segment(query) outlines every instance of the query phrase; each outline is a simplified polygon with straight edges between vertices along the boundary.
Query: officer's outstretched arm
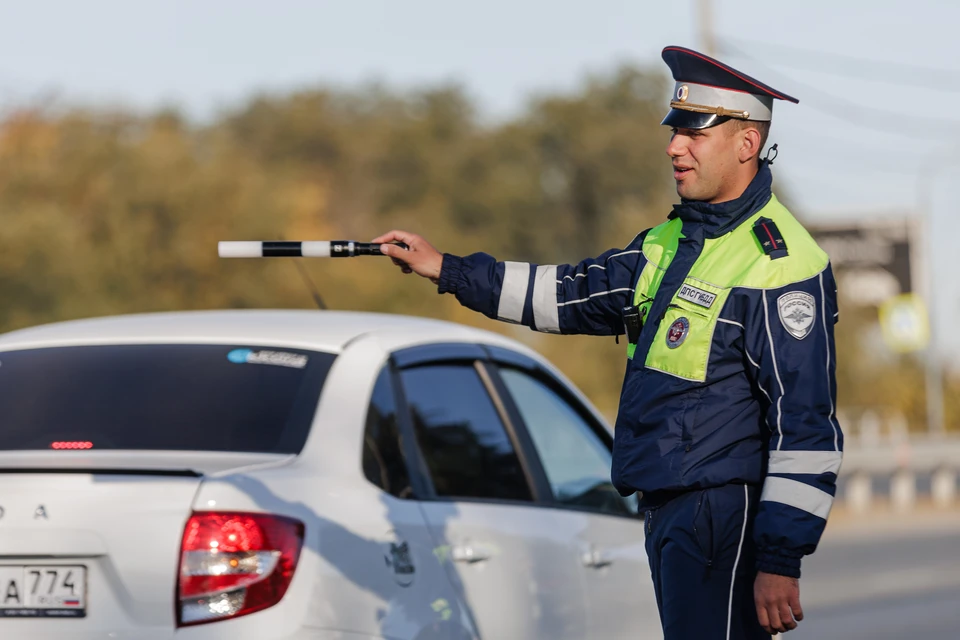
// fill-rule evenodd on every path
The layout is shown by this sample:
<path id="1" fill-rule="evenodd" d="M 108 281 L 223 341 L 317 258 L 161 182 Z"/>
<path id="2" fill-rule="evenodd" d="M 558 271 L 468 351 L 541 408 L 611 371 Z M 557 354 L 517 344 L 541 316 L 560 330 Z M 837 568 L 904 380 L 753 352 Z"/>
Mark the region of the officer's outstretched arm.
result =
<path id="1" fill-rule="evenodd" d="M 768 402 L 766 421 L 770 431 L 769 462 L 754 530 L 758 549 L 758 569 L 764 572 L 799 578 L 801 557 L 815 551 L 832 505 L 842 458 L 843 437 L 835 416 L 836 399 L 834 327 L 838 315 L 835 282 L 828 264 L 825 269 L 814 277 L 778 288 L 757 291 L 758 299 L 746 327 L 747 349 L 754 380 Z"/>
<path id="2" fill-rule="evenodd" d="M 641 249 L 644 233 L 623 249 L 613 249 L 594 259 L 585 260 L 575 265 L 540 265 L 518 262 L 502 262 L 482 252 L 463 257 L 440 253 L 419 236 L 401 231 L 393 231 L 374 240 L 383 243 L 399 240 L 410 247 L 409 252 L 393 245 L 384 245 L 383 250 L 407 273 L 413 272 L 437 282 L 439 293 L 453 293 L 463 305 L 494 319 L 524 325 L 541 332 L 572 334 L 615 335 L 623 333 L 622 308 L 629 304 L 643 259 Z"/>

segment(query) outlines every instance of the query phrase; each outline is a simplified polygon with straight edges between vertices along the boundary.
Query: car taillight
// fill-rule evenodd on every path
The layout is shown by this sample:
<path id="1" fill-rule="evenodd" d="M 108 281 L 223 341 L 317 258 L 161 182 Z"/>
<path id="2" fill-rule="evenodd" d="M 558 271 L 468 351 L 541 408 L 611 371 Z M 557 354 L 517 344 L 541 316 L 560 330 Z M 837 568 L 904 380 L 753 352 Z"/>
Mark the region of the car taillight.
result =
<path id="1" fill-rule="evenodd" d="M 304 537 L 304 524 L 294 519 L 266 514 L 229 512 L 196 512 L 187 521 L 182 541 L 178 588 L 178 624 L 182 626 L 237 617 L 273 606 L 280 601 L 289 586 L 296 568 Z"/>

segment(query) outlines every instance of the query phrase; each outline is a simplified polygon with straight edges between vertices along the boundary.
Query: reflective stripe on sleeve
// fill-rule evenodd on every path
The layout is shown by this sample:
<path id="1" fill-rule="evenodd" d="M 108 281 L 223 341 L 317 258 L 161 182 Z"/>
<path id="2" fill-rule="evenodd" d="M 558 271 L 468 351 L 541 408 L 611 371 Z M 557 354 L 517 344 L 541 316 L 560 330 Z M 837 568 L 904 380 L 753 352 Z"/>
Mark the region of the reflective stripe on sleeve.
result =
<path id="1" fill-rule="evenodd" d="M 524 305 L 529 285 L 529 264 L 517 262 L 504 262 L 504 274 L 497 313 L 498 319 L 516 323 L 521 323 Z"/>
<path id="2" fill-rule="evenodd" d="M 775 502 L 791 506 L 821 518 L 826 519 L 831 509 L 833 497 L 823 491 L 800 482 L 790 479 L 773 476 L 768 476 L 765 480 L 761 497 L 761 502 Z"/>
<path id="3" fill-rule="evenodd" d="M 787 474 L 815 474 L 830 473 L 837 474 L 841 466 L 842 460 L 842 453 L 837 451 L 780 451 L 770 451 L 768 473 Z"/>
<path id="4" fill-rule="evenodd" d="M 537 266 L 534 284 L 533 299 L 533 312 L 537 331 L 555 333 L 560 333 L 557 292 L 557 266 L 553 265 Z"/>

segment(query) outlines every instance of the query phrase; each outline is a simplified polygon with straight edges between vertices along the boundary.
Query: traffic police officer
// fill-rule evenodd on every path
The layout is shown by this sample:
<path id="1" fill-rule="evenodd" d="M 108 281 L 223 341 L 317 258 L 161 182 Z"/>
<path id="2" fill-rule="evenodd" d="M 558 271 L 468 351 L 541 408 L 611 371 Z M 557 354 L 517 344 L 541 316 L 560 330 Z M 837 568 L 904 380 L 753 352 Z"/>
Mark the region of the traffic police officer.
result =
<path id="1" fill-rule="evenodd" d="M 758 638 L 795 628 L 802 615 L 799 597 L 800 558 L 815 551 L 830 511 L 842 455 L 842 434 L 835 416 L 835 358 L 833 328 L 838 316 L 835 282 L 827 256 L 771 191 L 770 160 L 760 158 L 776 100 L 798 101 L 706 55 L 671 45 L 661 53 L 677 82 L 664 123 L 674 132 L 667 148 L 681 201 L 662 224 L 639 234 L 629 245 L 570 266 L 500 262 L 483 252 L 464 257 L 439 253 L 420 236 L 396 230 L 373 241 L 407 243 L 409 251 L 387 244 L 381 249 L 404 269 L 434 280 L 441 293 L 453 293 L 462 304 L 493 318 L 555 334 L 628 335 L 628 360 L 616 424 L 612 480 L 623 496 L 640 491 L 649 560 L 666 640 Z"/>

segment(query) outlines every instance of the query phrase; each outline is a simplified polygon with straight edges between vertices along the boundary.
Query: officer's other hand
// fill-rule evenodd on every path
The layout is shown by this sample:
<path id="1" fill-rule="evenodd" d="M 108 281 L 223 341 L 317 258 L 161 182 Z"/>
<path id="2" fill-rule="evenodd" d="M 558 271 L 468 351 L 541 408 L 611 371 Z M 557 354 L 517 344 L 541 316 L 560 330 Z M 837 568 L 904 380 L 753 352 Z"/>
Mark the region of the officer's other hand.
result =
<path id="1" fill-rule="evenodd" d="M 782 633 L 795 629 L 798 622 L 804 618 L 800 603 L 799 581 L 794 578 L 769 573 L 759 572 L 755 581 L 754 594 L 759 622 L 766 632 L 773 634 Z"/>
<path id="2" fill-rule="evenodd" d="M 390 257 L 393 261 L 405 274 L 414 273 L 431 280 L 434 284 L 438 283 L 443 260 L 443 255 L 421 236 L 400 230 L 393 230 L 372 240 L 373 243 L 381 243 L 381 252 Z M 395 241 L 404 242 L 409 248 L 405 249 L 392 244 L 385 244 Z"/>

